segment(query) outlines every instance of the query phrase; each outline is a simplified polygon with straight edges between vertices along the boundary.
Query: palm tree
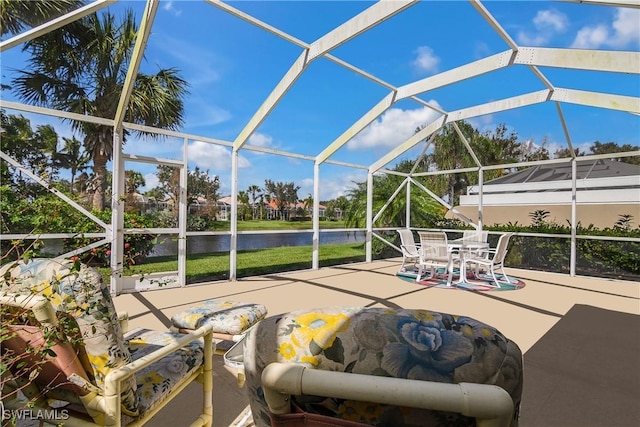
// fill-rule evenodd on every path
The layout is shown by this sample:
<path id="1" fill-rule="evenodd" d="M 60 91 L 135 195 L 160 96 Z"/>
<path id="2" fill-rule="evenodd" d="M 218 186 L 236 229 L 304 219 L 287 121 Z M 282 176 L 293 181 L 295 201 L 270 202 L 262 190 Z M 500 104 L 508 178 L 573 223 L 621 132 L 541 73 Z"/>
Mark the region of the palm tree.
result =
<path id="1" fill-rule="evenodd" d="M 86 2 L 79 0 L 48 0 L 44 1 L 24 0 L 2 0 L 0 3 L 0 32 L 2 36 L 9 33 L 13 34 L 17 34 L 29 27 L 34 27 L 78 8 Z"/>
<path id="2" fill-rule="evenodd" d="M 19 76 L 13 80 L 15 93 L 25 102 L 75 113 L 107 118 L 114 118 L 136 38 L 137 26 L 133 12 L 129 9 L 120 23 L 109 11 L 101 16 L 92 14 L 75 23 L 54 31 L 30 41 L 25 48 L 31 55 L 27 69 L 19 72 Z M 180 78 L 176 69 L 160 69 L 156 74 L 150 75 L 139 73 L 135 80 L 124 121 L 150 126 L 175 130 L 183 124 L 183 107 L 182 97 L 187 93 L 187 82 Z M 106 165 L 111 158 L 114 131 L 112 127 L 72 120 L 72 129 L 84 136 L 84 147 L 92 157 L 95 187 L 93 198 L 93 208 L 102 211 L 107 178 Z"/>
<path id="3" fill-rule="evenodd" d="M 256 202 L 259 196 L 261 196 L 261 189 L 259 186 L 255 185 L 250 185 L 247 190 L 248 193 L 251 197 L 252 215 L 252 219 L 256 220 L 255 219 L 255 208 Z"/>
<path id="4" fill-rule="evenodd" d="M 64 146 L 61 155 L 63 156 L 64 166 L 69 168 L 71 172 L 70 183 L 70 190 L 73 194 L 75 186 L 75 178 L 77 174 L 87 168 L 90 160 L 89 154 L 84 151 L 82 146 L 82 142 L 75 137 L 68 138 L 63 136 Z"/>
<path id="5" fill-rule="evenodd" d="M 308 193 L 308 196 L 304 199 L 300 201 L 304 204 L 303 205 L 304 215 L 306 216 L 308 213 L 312 218 L 312 214 L 314 201 L 312 194 Z"/>

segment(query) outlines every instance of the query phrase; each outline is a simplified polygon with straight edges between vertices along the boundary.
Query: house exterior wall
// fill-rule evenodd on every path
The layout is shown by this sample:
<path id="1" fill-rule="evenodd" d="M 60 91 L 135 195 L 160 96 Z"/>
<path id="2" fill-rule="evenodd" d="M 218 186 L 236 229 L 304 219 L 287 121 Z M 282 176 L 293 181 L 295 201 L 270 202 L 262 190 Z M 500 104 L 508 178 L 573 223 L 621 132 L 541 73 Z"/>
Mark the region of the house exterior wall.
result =
<path id="1" fill-rule="evenodd" d="M 531 225 L 530 214 L 537 210 L 544 210 L 550 212 L 547 221 L 569 226 L 571 218 L 571 204 L 555 204 L 535 203 L 536 204 L 504 205 L 483 205 L 483 224 L 488 226 L 501 224 L 514 223 L 521 225 Z M 623 203 L 619 204 L 577 204 L 577 221 L 585 227 L 591 224 L 598 228 L 611 228 L 622 215 L 629 214 L 633 216 L 632 226 L 637 227 L 640 222 L 640 205 Z M 478 206 L 459 206 L 454 208 L 474 222 L 478 222 Z M 449 218 L 457 218 L 450 210 L 445 217 Z"/>

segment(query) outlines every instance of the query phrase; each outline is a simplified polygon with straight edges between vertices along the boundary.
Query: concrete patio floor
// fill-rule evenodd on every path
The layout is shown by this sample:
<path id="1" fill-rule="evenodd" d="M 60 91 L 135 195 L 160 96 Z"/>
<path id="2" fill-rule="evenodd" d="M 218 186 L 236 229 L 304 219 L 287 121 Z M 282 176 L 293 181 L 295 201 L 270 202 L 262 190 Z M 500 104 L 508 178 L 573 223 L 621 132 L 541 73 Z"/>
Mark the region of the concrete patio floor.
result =
<path id="1" fill-rule="evenodd" d="M 169 328 L 171 316 L 200 301 L 217 298 L 265 304 L 270 316 L 294 310 L 338 305 L 401 308 L 418 308 L 469 316 L 494 326 L 519 345 L 524 354 L 576 304 L 584 304 L 615 311 L 640 315 L 640 283 L 583 277 L 571 277 L 567 275 L 525 270 L 506 269 L 508 274 L 524 280 L 526 285 L 523 289 L 512 291 L 475 292 L 462 290 L 429 288 L 402 280 L 394 276 L 402 260 L 393 259 L 366 263 L 243 279 L 233 282 L 220 282 L 138 293 L 122 294 L 115 298 L 116 310 L 129 312 L 129 328 L 141 327 L 163 330 Z M 238 387 L 234 376 L 223 367 L 222 356 L 214 356 L 214 427 L 230 426 L 240 417 L 248 402 L 243 389 Z M 190 417 L 184 415 L 190 406 L 201 406 L 197 385 L 192 385 L 153 419 L 149 425 L 173 427 L 185 425 Z"/>

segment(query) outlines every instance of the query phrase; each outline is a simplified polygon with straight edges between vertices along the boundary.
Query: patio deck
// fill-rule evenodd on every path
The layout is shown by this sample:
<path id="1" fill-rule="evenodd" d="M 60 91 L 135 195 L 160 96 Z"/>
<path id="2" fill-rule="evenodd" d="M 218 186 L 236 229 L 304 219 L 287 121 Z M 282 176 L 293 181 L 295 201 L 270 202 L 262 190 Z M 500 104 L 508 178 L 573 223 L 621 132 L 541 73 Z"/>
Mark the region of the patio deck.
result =
<path id="1" fill-rule="evenodd" d="M 507 273 L 524 280 L 527 284 L 522 290 L 482 292 L 429 288 L 398 279 L 394 276 L 402 260 L 395 259 L 352 265 L 242 279 L 236 282 L 222 282 L 140 293 L 124 294 L 115 298 L 116 308 L 129 312 L 130 328 L 139 327 L 162 329 L 169 327 L 171 316 L 196 302 L 213 298 L 224 298 L 241 301 L 258 302 L 267 306 L 270 315 L 301 309 L 335 305 L 416 308 L 421 308 L 469 316 L 494 326 L 519 345 L 525 355 L 525 386 L 520 427 L 552 426 L 546 421 L 527 410 L 544 411 L 544 402 L 527 401 L 527 352 L 576 305 L 587 305 L 616 312 L 632 314 L 630 342 L 634 343 L 635 354 L 621 355 L 614 363 L 626 358 L 638 361 L 638 346 L 640 310 L 640 283 L 581 277 L 525 270 L 506 269 Z M 222 356 L 215 356 L 214 401 L 214 426 L 229 426 L 240 416 L 248 402 L 243 389 L 238 388 L 232 375 L 222 367 Z M 150 424 L 154 426 L 183 426 L 182 414 L 189 405 L 200 405 L 192 385 L 194 393 L 184 393 L 159 413 Z M 640 368 L 633 364 L 626 390 L 632 402 L 640 397 Z M 640 410 L 631 408 L 620 420 L 610 419 L 609 426 L 640 425 Z M 576 398 L 574 410 L 585 417 L 568 425 L 566 419 L 554 425 L 566 427 L 571 425 L 590 426 L 595 419 L 589 420 L 589 411 L 579 409 L 580 403 Z M 607 376 L 607 369 L 595 371 L 594 376 Z M 626 424 L 630 421 L 637 420 L 637 424 Z M 588 351 L 598 351 L 596 345 Z"/>

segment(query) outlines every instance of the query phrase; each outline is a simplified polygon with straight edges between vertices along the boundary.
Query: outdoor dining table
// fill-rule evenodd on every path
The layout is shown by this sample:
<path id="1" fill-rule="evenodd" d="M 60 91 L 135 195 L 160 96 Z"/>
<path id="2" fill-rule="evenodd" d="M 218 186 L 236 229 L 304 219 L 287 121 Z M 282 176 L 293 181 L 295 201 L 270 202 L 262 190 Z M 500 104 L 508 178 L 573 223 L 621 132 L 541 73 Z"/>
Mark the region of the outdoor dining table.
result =
<path id="1" fill-rule="evenodd" d="M 480 242 L 461 238 L 459 239 L 448 241 L 448 248 L 449 252 L 457 252 L 459 255 L 459 260 L 460 266 L 459 271 L 460 275 L 458 280 L 453 282 L 453 284 L 469 283 L 466 279 L 466 271 L 465 256 L 482 251 L 489 251 L 489 242 Z"/>

